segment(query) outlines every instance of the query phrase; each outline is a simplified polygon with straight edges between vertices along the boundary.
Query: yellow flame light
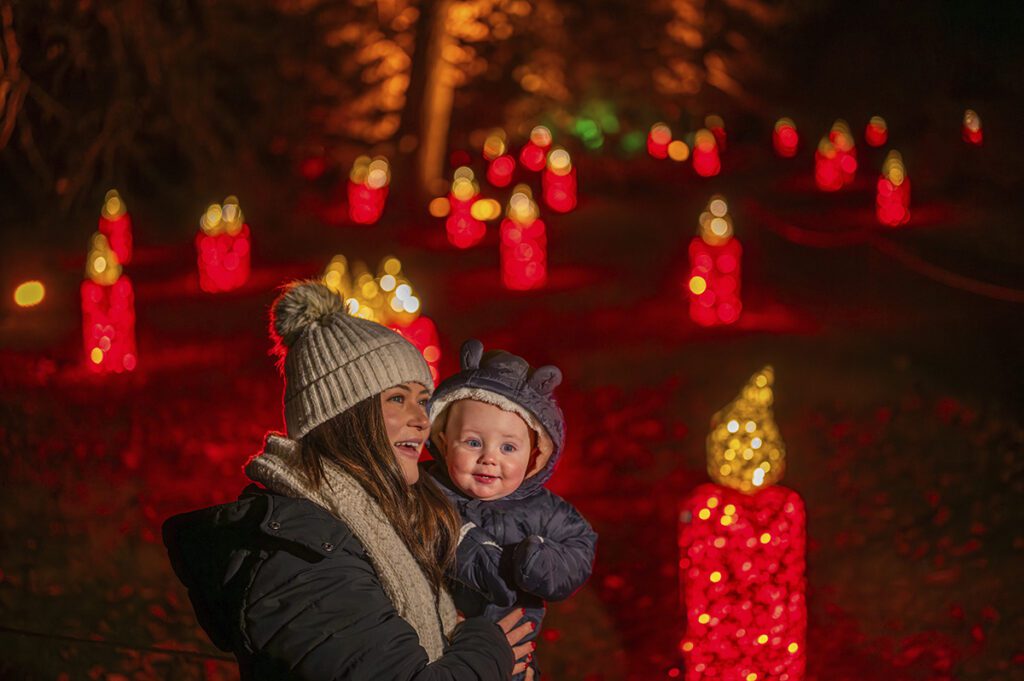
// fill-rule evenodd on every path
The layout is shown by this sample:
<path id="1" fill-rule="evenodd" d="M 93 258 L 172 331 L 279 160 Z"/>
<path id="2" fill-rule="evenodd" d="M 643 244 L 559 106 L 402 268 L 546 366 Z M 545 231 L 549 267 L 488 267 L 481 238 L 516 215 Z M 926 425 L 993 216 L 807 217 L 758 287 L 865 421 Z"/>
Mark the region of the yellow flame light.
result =
<path id="1" fill-rule="evenodd" d="M 708 474 L 717 483 L 747 493 L 751 493 L 775 483 L 782 478 L 785 468 L 785 447 L 775 423 L 772 409 L 774 373 L 771 366 L 767 366 L 753 375 L 736 398 L 711 418 L 711 430 L 706 441 Z"/>
<path id="2" fill-rule="evenodd" d="M 45 297 L 45 288 L 42 282 L 35 280 L 31 280 L 23 283 L 17 286 L 13 294 L 14 302 L 20 307 L 32 307 L 41 303 Z"/>
<path id="3" fill-rule="evenodd" d="M 879 130 L 886 131 L 887 129 L 887 124 L 884 118 L 880 116 L 872 116 L 869 121 L 869 125 L 874 128 Z"/>
<path id="4" fill-rule="evenodd" d="M 546 126 L 538 125 L 531 130 L 530 137 L 530 141 L 537 146 L 544 148 L 548 147 L 552 142 L 552 134 Z"/>
<path id="5" fill-rule="evenodd" d="M 351 181 L 356 184 L 365 184 L 369 172 L 369 168 L 371 160 L 369 156 L 360 156 L 355 159 L 349 176 Z"/>
<path id="6" fill-rule="evenodd" d="M 835 145 L 830 141 L 828 137 L 822 137 L 818 144 L 817 151 L 824 157 L 828 159 L 835 158 L 837 153 Z"/>
<path id="7" fill-rule="evenodd" d="M 709 129 L 721 128 L 725 127 L 724 121 L 722 117 L 716 114 L 711 114 L 705 117 L 705 127 Z"/>
<path id="8" fill-rule="evenodd" d="M 964 114 L 963 121 L 963 125 L 972 132 L 977 132 L 981 127 L 981 120 L 979 115 L 972 109 L 967 109 Z"/>
<path id="9" fill-rule="evenodd" d="M 571 172 L 572 168 L 571 158 L 568 152 L 564 148 L 556 147 L 548 154 L 547 161 L 547 165 L 549 170 L 556 175 L 562 176 L 567 175 Z"/>
<path id="10" fill-rule="evenodd" d="M 116 189 L 112 189 L 106 193 L 101 213 L 102 217 L 109 220 L 114 220 L 124 215 L 127 211 L 127 207 Z"/>
<path id="11" fill-rule="evenodd" d="M 893 185 L 898 186 L 902 184 L 906 176 L 905 168 L 901 154 L 895 150 L 891 150 L 887 155 L 883 164 L 882 173 Z"/>
<path id="12" fill-rule="evenodd" d="M 493 199 L 482 199 L 475 202 L 471 208 L 471 214 L 473 218 L 483 221 L 491 221 L 501 216 L 501 207 L 499 202 Z"/>
<path id="13" fill-rule="evenodd" d="M 539 217 L 539 208 L 537 204 L 533 199 L 532 192 L 527 184 L 519 184 L 515 188 L 508 204 L 507 214 L 510 219 L 519 224 L 524 225 L 531 223 Z"/>
<path id="14" fill-rule="evenodd" d="M 732 219 L 728 212 L 728 205 L 723 196 L 713 195 L 709 200 L 706 209 L 700 214 L 698 234 L 705 243 L 715 246 L 727 243 L 733 236 L 734 231 Z"/>
<path id="15" fill-rule="evenodd" d="M 774 126 L 775 130 L 778 131 L 784 128 L 789 128 L 796 129 L 795 121 L 788 117 L 784 117 L 777 120 Z"/>
<path id="16" fill-rule="evenodd" d="M 236 196 L 228 196 L 224 201 L 223 205 L 217 204 L 210 204 L 200 219 L 200 228 L 206 235 L 215 236 L 226 233 L 232 236 L 237 235 L 241 230 L 244 224 L 244 216 Z"/>
<path id="17" fill-rule="evenodd" d="M 461 166 L 455 170 L 451 191 L 454 198 L 460 201 L 469 201 L 479 193 L 479 186 L 476 181 L 472 169 L 467 166 Z"/>
<path id="18" fill-rule="evenodd" d="M 694 148 L 706 153 L 711 151 L 716 147 L 717 143 L 713 133 L 709 130 L 705 128 L 702 128 L 695 133 Z"/>
<path id="19" fill-rule="evenodd" d="M 847 152 L 851 150 L 854 146 L 854 140 L 848 124 L 844 119 L 837 119 L 834 123 L 831 129 L 831 133 L 830 137 L 833 143 L 840 151 Z"/>
<path id="20" fill-rule="evenodd" d="M 662 122 L 656 122 L 651 128 L 649 135 L 651 140 L 657 144 L 662 145 L 666 145 L 670 143 L 672 136 L 671 128 L 666 124 Z"/>
<path id="21" fill-rule="evenodd" d="M 427 209 L 431 216 L 437 218 L 441 218 L 446 217 L 449 213 L 451 208 L 449 199 L 446 197 L 439 197 L 432 199 Z"/>
<path id="22" fill-rule="evenodd" d="M 339 254 L 332 259 L 325 271 L 323 282 L 344 300 L 348 314 L 387 325 L 404 325 L 412 322 L 419 316 L 421 303 L 408 279 L 403 275 L 401 260 L 391 255 L 382 259 L 375 278 L 361 260 L 350 263 L 345 256 Z"/>
<path id="23" fill-rule="evenodd" d="M 366 177 L 364 182 L 367 187 L 374 189 L 380 189 L 386 186 L 390 183 L 390 167 L 386 158 L 382 157 L 377 157 L 368 164 L 366 168 Z"/>
<path id="24" fill-rule="evenodd" d="M 675 161 L 682 162 L 686 161 L 690 155 L 690 150 L 688 145 L 683 140 L 673 140 L 668 146 L 668 154 L 671 159 Z"/>
<path id="25" fill-rule="evenodd" d="M 86 263 L 86 276 L 99 285 L 109 286 L 115 283 L 121 275 L 122 268 L 115 253 L 111 248 L 107 239 L 103 234 L 98 232 L 93 234 L 90 241 L 90 249 Z"/>
<path id="26" fill-rule="evenodd" d="M 486 137 L 483 147 L 483 155 L 486 160 L 490 161 L 504 154 L 507 148 L 507 137 L 505 131 L 501 129 L 495 129 Z"/>

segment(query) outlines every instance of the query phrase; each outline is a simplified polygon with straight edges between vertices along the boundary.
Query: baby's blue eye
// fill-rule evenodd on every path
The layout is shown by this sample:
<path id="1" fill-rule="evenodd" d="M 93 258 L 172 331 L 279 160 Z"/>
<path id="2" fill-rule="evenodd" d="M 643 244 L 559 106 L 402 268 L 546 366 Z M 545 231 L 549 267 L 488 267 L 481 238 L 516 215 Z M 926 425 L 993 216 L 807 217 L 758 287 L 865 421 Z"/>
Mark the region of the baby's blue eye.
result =
<path id="1" fill-rule="evenodd" d="M 501 446 L 501 451 L 508 454 L 514 453 L 517 449 L 516 446 L 510 443 L 506 443 Z"/>
<path id="2" fill-rule="evenodd" d="M 466 444 L 471 447 L 477 447 L 481 446 L 482 443 L 477 439 L 473 438 L 470 438 L 466 440 Z"/>

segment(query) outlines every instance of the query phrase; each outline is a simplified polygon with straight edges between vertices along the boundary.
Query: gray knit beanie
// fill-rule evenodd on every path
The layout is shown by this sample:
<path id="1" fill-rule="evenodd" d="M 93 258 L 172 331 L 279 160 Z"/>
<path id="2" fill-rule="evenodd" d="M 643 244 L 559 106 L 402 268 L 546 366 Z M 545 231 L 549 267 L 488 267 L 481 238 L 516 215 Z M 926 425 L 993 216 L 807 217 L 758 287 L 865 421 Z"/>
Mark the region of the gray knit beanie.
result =
<path id="1" fill-rule="evenodd" d="M 271 335 L 285 380 L 284 413 L 288 437 L 297 440 L 314 428 L 347 410 L 356 404 L 389 388 L 407 382 L 416 382 L 433 391 L 433 382 L 429 368 L 419 351 L 397 333 L 377 323 L 349 315 L 341 297 L 319 281 L 294 281 L 286 286 L 273 304 L 271 312 Z"/>

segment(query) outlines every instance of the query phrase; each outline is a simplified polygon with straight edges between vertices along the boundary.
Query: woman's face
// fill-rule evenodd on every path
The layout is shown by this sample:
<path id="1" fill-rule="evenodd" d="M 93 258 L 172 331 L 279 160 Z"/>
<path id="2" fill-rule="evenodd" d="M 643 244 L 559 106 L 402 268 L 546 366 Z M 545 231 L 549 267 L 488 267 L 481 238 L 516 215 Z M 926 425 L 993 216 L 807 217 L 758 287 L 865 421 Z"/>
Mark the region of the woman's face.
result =
<path id="1" fill-rule="evenodd" d="M 418 461 L 424 444 L 429 434 L 429 422 L 426 412 L 426 405 L 431 392 L 419 383 L 409 382 L 387 389 L 381 393 L 381 404 L 386 431 L 397 461 L 407 484 L 411 485 L 417 482 L 419 476 Z"/>

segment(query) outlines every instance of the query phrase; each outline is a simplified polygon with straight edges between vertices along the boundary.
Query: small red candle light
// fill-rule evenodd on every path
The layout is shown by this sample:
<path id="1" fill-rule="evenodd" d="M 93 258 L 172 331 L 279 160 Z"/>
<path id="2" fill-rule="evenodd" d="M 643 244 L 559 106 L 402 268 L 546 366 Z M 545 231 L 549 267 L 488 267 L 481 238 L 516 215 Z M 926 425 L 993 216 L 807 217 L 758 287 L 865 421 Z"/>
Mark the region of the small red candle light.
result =
<path id="1" fill-rule="evenodd" d="M 887 226 L 898 226 L 906 224 L 910 218 L 910 182 L 907 176 L 901 155 L 894 150 L 889 152 L 883 165 L 882 174 L 877 182 L 876 203 L 876 216 L 880 223 Z"/>
<path id="2" fill-rule="evenodd" d="M 742 249 L 738 240 L 733 237 L 733 226 L 727 203 L 721 196 L 713 196 L 700 217 L 699 236 L 693 238 L 689 247 L 690 270 L 687 282 L 691 320 L 703 326 L 710 326 L 730 324 L 738 321 L 742 308 L 740 293 Z"/>
<path id="3" fill-rule="evenodd" d="M 822 137 L 815 153 L 815 184 L 823 191 L 837 191 L 843 187 L 843 174 L 840 165 L 839 156 L 835 146 L 827 137 Z"/>
<path id="4" fill-rule="evenodd" d="M 753 376 L 735 400 L 714 416 L 707 442 L 708 473 L 716 483 L 699 485 L 682 503 L 679 533 L 681 587 L 686 610 L 686 633 L 680 645 L 686 661 L 686 680 L 693 681 L 713 678 L 725 681 L 802 681 L 805 673 L 807 620 L 805 594 L 806 519 L 804 505 L 798 493 L 777 485 L 785 466 L 785 449 L 772 414 L 772 368 L 767 367 Z"/>
<path id="5" fill-rule="evenodd" d="M 840 118 L 833 125 L 829 135 L 829 140 L 834 145 L 837 161 L 841 174 L 843 187 L 853 182 L 857 168 L 857 163 L 855 143 L 848 124 Z"/>
<path id="6" fill-rule="evenodd" d="M 883 117 L 879 116 L 872 116 L 865 129 L 865 140 L 868 145 L 874 147 L 880 147 L 886 144 L 888 137 L 887 123 Z"/>
<path id="7" fill-rule="evenodd" d="M 727 138 L 724 121 L 722 117 L 716 114 L 712 114 L 705 117 L 705 127 L 714 135 L 719 152 L 724 152 L 726 149 L 726 144 Z"/>
<path id="8" fill-rule="evenodd" d="M 349 216 L 353 222 L 360 224 L 372 224 L 380 220 L 389 191 L 390 171 L 388 161 L 383 157 L 378 157 L 372 160 L 366 156 L 361 156 L 356 159 L 350 172 L 348 183 Z"/>
<path id="9" fill-rule="evenodd" d="M 83 340 L 86 364 L 93 371 L 99 373 L 131 371 L 137 366 L 135 332 L 134 292 L 128 276 L 122 276 L 119 262 L 106 237 L 99 232 L 92 236 L 87 262 L 86 277 L 81 286 L 81 298 L 83 321 Z"/>
<path id="10" fill-rule="evenodd" d="M 693 151 L 693 166 L 696 173 L 703 177 L 711 177 L 719 174 L 721 167 L 717 143 L 714 134 L 708 130 L 702 128 L 696 132 Z"/>
<path id="11" fill-rule="evenodd" d="M 795 123 L 789 117 L 784 117 L 775 122 L 773 134 L 773 146 L 778 156 L 785 158 L 792 158 L 797 154 L 799 143 L 799 136 Z"/>
<path id="12" fill-rule="evenodd" d="M 111 248 L 116 255 L 120 264 L 125 265 L 131 262 L 133 244 L 131 219 L 127 211 L 127 207 L 116 190 L 112 189 L 106 193 L 99 221 L 99 232 L 106 237 Z"/>
<path id="13" fill-rule="evenodd" d="M 560 213 L 570 212 L 577 205 L 577 187 L 576 170 L 572 163 L 569 153 L 564 149 L 556 146 L 548 156 L 547 167 L 542 176 L 543 198 L 546 205 L 553 210 Z"/>
<path id="14" fill-rule="evenodd" d="M 224 200 L 224 205 L 211 204 L 200 219 L 200 230 L 196 237 L 197 261 L 201 289 L 209 293 L 229 291 L 241 286 L 249 279 L 251 243 L 250 231 L 236 197 L 231 196 Z"/>
<path id="15" fill-rule="evenodd" d="M 962 128 L 962 137 L 965 142 L 972 145 L 979 146 L 983 144 L 983 136 L 981 119 L 977 113 L 971 109 L 967 109 L 964 114 Z"/>
<path id="16" fill-rule="evenodd" d="M 484 222 L 473 216 L 473 208 L 478 199 L 479 189 L 472 169 L 467 166 L 463 166 L 456 169 L 449 197 L 450 210 L 445 224 L 447 236 L 450 243 L 458 248 L 469 248 L 479 243 L 485 235 L 486 229 Z"/>
<path id="17" fill-rule="evenodd" d="M 483 148 L 483 155 L 488 164 L 486 175 L 488 182 L 494 187 L 504 187 L 509 185 L 512 181 L 516 165 L 514 158 L 506 153 L 507 149 L 506 133 L 500 129 L 496 129 L 486 138 Z"/>
<path id="18" fill-rule="evenodd" d="M 672 140 L 672 132 L 668 125 L 662 122 L 658 122 L 651 126 L 647 140 L 647 149 L 650 156 L 657 159 L 664 159 L 668 157 L 669 146 Z"/>
<path id="19" fill-rule="evenodd" d="M 546 226 L 539 217 L 538 205 L 533 200 L 532 193 L 527 185 L 518 185 L 509 201 L 507 216 L 501 223 L 500 250 L 502 280 L 506 288 L 513 290 L 526 290 L 539 288 L 545 285 L 547 277 L 546 252 Z"/>
<path id="20" fill-rule="evenodd" d="M 533 128 L 530 134 L 530 139 L 520 152 L 520 162 L 523 166 L 532 171 L 539 172 L 544 169 L 548 150 L 552 143 L 552 135 L 550 131 L 547 127 L 541 125 Z"/>

